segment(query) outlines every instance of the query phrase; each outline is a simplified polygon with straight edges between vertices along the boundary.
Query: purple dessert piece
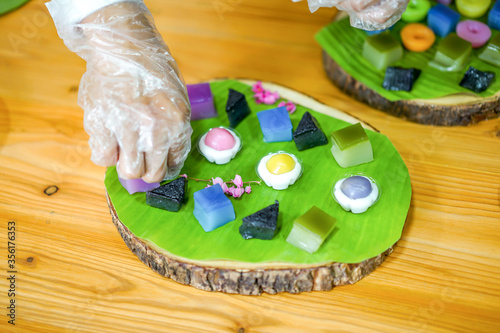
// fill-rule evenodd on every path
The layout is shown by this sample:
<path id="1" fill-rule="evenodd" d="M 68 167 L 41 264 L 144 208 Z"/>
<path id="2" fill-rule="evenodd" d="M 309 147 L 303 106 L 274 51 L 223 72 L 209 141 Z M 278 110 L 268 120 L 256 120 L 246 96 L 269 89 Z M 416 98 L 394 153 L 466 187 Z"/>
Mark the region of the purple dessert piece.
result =
<path id="1" fill-rule="evenodd" d="M 366 177 L 358 176 L 353 176 L 344 180 L 341 186 L 341 190 L 348 198 L 353 199 L 359 199 L 364 198 L 370 195 L 372 191 L 372 187 L 370 181 Z"/>
<path id="2" fill-rule="evenodd" d="M 131 194 L 138 192 L 145 192 L 150 191 L 160 186 L 160 183 L 148 183 L 141 179 L 132 179 L 126 180 L 119 177 L 118 178 L 122 186 Z"/>
<path id="3" fill-rule="evenodd" d="M 445 5 L 450 5 L 453 0 L 435 0 L 438 2 Z"/>
<path id="4" fill-rule="evenodd" d="M 214 105 L 214 100 L 209 83 L 201 83 L 199 84 L 187 85 L 187 89 L 190 102 L 191 106 L 191 120 L 196 120 L 217 117 L 217 112 Z"/>

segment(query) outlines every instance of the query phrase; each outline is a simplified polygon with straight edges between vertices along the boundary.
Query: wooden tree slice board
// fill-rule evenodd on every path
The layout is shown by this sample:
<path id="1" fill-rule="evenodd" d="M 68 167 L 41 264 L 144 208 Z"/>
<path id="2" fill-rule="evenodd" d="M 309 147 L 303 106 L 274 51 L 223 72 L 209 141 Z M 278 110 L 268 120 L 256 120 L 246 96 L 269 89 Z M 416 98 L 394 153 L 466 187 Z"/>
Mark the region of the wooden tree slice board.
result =
<path id="1" fill-rule="evenodd" d="M 384 250 L 369 258 L 357 263 L 347 263 L 331 261 L 314 263 L 266 262 L 246 262 L 230 260 L 200 260 L 179 256 L 147 240 L 136 235 L 122 222 L 109 194 L 107 192 L 107 200 L 113 221 L 124 241 L 133 253 L 154 271 L 177 282 L 203 290 L 248 295 L 259 295 L 263 292 L 273 294 L 281 292 L 298 293 L 308 291 L 327 291 L 337 286 L 355 283 L 375 270 L 393 250 L 394 243 L 389 244 Z M 350 123 L 360 122 L 352 116 L 327 106 L 307 96 L 287 88 L 275 84 L 265 83 L 265 88 L 280 92 L 281 96 L 307 108 Z M 239 80 L 243 83 L 250 84 L 255 82 L 248 80 Z M 375 130 L 371 126 L 361 123 L 368 129 Z"/>
<path id="2" fill-rule="evenodd" d="M 485 120 L 500 117 L 500 91 L 489 97 L 480 97 L 471 93 L 457 93 L 443 97 L 428 99 L 403 99 L 391 101 L 353 77 L 333 59 L 323 47 L 322 52 L 322 60 L 324 68 L 329 79 L 345 93 L 366 104 L 395 116 L 405 118 L 410 121 L 428 125 L 452 126 L 473 124 Z M 341 12 L 334 18 L 335 23 L 345 18 L 347 14 Z M 496 68 L 497 77 L 498 81 L 498 68 Z M 351 38 L 358 39 L 359 35 Z"/>
<path id="3" fill-rule="evenodd" d="M 405 118 L 411 121 L 427 125 L 450 126 L 474 124 L 483 120 L 496 118 L 500 116 L 500 92 L 495 96 L 488 98 L 478 98 L 467 95 L 459 94 L 437 99 L 425 100 L 408 100 L 390 101 L 358 81 L 351 76 L 329 56 L 327 52 L 323 50 L 322 57 L 324 68 L 331 81 L 343 91 L 354 98 L 375 108 L 386 112 L 395 116 Z"/>

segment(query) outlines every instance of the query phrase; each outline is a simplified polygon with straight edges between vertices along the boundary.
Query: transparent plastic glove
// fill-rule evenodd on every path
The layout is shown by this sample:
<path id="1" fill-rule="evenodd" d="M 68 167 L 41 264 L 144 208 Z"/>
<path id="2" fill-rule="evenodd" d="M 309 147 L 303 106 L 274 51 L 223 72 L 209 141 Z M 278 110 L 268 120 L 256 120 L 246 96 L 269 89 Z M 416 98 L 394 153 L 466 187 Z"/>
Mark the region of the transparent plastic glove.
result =
<path id="1" fill-rule="evenodd" d="M 190 106 L 185 85 L 175 62 L 155 26 L 150 13 L 142 1 L 128 1 L 110 5 L 95 12 L 83 19 L 80 23 L 70 24 L 58 24 L 57 12 L 51 11 L 61 37 L 69 48 L 87 61 L 87 71 L 83 76 L 80 84 L 78 104 L 84 109 L 84 128 L 90 136 L 89 144 L 92 150 L 92 160 L 95 164 L 106 166 L 117 165 L 118 174 L 125 179 L 142 178 L 146 181 L 153 182 L 177 176 L 190 150 L 191 141 Z M 64 11 L 60 9 L 59 14 L 64 15 Z"/>
<path id="2" fill-rule="evenodd" d="M 365 30 L 379 30 L 388 28 L 398 21 L 401 17 L 402 13 L 406 10 L 409 0 L 308 0 L 309 7 L 311 12 L 315 12 L 319 7 L 326 7 L 330 8 L 334 6 L 340 10 L 345 11 L 349 14 L 351 26 Z M 302 0 L 291 0 L 297 2 Z"/>

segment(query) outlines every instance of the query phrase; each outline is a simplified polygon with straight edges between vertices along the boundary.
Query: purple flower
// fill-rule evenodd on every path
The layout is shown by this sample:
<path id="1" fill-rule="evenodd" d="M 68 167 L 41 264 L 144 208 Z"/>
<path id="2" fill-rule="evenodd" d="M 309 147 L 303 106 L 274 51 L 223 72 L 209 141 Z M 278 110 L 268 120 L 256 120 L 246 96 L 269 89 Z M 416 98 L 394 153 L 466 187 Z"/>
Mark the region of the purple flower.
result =
<path id="1" fill-rule="evenodd" d="M 245 190 L 245 193 L 250 194 L 252 190 L 251 191 L 251 186 L 249 185 L 247 186 L 246 186 L 244 190 Z"/>

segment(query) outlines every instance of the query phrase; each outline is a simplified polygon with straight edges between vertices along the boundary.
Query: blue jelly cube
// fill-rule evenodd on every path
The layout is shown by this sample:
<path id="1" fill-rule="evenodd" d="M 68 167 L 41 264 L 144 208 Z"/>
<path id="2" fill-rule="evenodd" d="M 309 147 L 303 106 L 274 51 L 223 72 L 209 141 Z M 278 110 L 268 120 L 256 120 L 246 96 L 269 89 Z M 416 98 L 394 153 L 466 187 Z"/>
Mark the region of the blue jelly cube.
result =
<path id="1" fill-rule="evenodd" d="M 500 1 L 496 1 L 496 2 L 492 8 L 489 13 L 488 20 L 488 25 L 491 29 L 500 30 Z"/>
<path id="2" fill-rule="evenodd" d="M 376 35 L 388 30 L 389 29 L 380 29 L 382 30 L 377 30 L 371 31 L 365 30 L 365 33 L 369 36 Z"/>
<path id="3" fill-rule="evenodd" d="M 456 26 L 460 20 L 460 14 L 452 9 L 440 3 L 430 9 L 428 13 L 428 26 L 433 30 L 435 34 L 443 38 L 452 32 L 455 32 Z"/>
<path id="4" fill-rule="evenodd" d="M 220 185 L 217 184 L 210 187 L 194 192 L 194 209 L 193 213 L 195 217 L 206 232 L 212 231 L 219 227 L 220 227 L 235 219 L 235 214 L 233 206 L 230 200 L 225 195 Z"/>
<path id="5" fill-rule="evenodd" d="M 292 133 L 293 127 L 288 113 L 285 106 L 276 108 L 264 111 L 258 112 L 257 115 L 264 137 L 264 142 L 275 142 L 292 141 Z"/>

